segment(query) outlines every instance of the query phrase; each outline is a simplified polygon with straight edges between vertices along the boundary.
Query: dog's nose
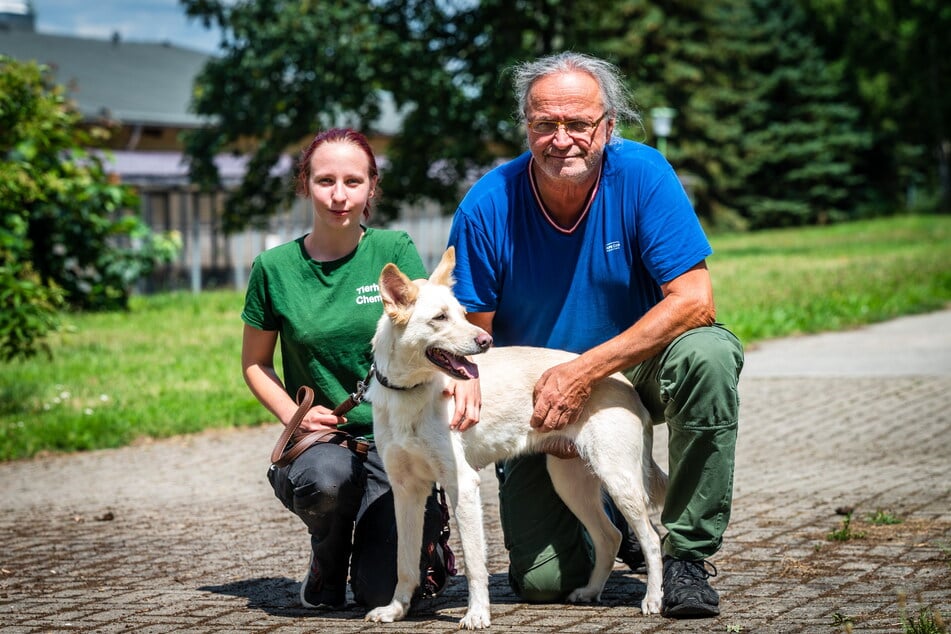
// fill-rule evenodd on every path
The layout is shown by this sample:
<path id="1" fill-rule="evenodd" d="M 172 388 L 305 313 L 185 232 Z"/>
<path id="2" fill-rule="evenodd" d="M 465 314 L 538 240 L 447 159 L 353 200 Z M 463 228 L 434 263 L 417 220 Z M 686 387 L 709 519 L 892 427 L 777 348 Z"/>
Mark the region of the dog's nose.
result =
<path id="1" fill-rule="evenodd" d="M 493 341 L 492 337 L 488 333 L 482 332 L 475 338 L 475 342 L 480 349 L 484 351 L 488 349 L 492 345 Z"/>

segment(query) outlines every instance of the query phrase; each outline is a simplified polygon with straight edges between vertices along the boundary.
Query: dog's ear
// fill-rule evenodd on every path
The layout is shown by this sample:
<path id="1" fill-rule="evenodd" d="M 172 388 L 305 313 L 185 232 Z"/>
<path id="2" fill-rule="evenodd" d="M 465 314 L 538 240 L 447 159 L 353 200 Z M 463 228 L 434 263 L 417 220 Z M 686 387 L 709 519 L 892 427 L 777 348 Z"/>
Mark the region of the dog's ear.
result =
<path id="1" fill-rule="evenodd" d="M 394 263 L 388 263 L 382 270 L 379 281 L 380 292 L 384 306 L 384 310 L 391 320 L 398 324 L 404 324 L 408 321 L 411 314 L 411 307 L 415 303 L 419 289 Z"/>
<path id="2" fill-rule="evenodd" d="M 452 287 L 455 281 L 452 274 L 455 266 L 455 252 L 453 246 L 449 246 L 443 255 L 439 263 L 428 280 L 432 283 Z"/>

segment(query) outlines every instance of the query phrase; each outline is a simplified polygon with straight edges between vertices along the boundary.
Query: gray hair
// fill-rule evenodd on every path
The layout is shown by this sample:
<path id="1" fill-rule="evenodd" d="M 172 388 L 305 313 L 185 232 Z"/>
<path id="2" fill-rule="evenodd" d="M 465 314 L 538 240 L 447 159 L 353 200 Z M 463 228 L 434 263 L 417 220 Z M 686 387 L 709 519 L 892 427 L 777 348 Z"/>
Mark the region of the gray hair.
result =
<path id="1" fill-rule="evenodd" d="M 640 126 L 641 119 L 633 103 L 633 99 L 629 90 L 623 80 L 619 69 L 614 65 L 604 60 L 585 54 L 567 51 L 546 56 L 536 60 L 517 64 L 513 69 L 513 85 L 518 109 L 516 115 L 521 123 L 525 123 L 529 92 L 536 81 L 541 78 L 552 74 L 577 71 L 584 72 L 593 77 L 599 85 L 603 104 L 609 115 L 619 123 L 628 122 Z M 615 136 L 619 126 L 615 125 Z"/>

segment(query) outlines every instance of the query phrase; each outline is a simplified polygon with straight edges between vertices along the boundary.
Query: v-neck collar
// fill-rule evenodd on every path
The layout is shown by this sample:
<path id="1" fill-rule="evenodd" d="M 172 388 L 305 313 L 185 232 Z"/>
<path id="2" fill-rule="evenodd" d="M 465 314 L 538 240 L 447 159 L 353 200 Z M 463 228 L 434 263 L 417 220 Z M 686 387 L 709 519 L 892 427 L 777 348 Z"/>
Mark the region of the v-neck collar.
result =
<path id="1" fill-rule="evenodd" d="M 533 156 L 529 161 L 527 169 L 531 188 L 535 199 L 543 216 L 550 225 L 558 232 L 567 235 L 572 234 L 580 225 L 586 217 L 599 188 L 603 172 L 604 162 L 603 157 L 600 165 L 597 178 L 588 195 L 581 213 L 572 227 L 566 228 L 560 226 L 555 220 L 553 216 L 543 201 L 541 197 L 533 170 L 534 160 Z"/>

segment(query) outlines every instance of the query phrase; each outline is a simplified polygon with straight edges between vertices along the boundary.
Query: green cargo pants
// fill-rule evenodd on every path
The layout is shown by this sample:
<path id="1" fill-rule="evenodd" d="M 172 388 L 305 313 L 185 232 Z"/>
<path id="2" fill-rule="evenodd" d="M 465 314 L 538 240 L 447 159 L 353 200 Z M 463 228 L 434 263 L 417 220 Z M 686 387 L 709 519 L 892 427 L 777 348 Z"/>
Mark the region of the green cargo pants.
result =
<path id="1" fill-rule="evenodd" d="M 668 456 L 669 482 L 661 520 L 667 531 L 663 544 L 664 553 L 678 558 L 695 560 L 708 558 L 719 550 L 731 513 L 734 463 L 739 403 L 737 386 L 743 363 L 743 348 L 737 338 L 721 324 L 690 330 L 674 340 L 661 354 L 623 373 L 632 381 L 656 424 L 667 422 L 669 430 Z M 563 600 L 571 591 L 586 584 L 593 565 L 593 553 L 585 530 L 553 490 L 545 465 L 546 455 L 532 455 L 511 459 L 500 466 L 500 513 L 506 548 L 510 556 L 509 579 L 513 591 L 525 602 L 551 602 Z"/>

